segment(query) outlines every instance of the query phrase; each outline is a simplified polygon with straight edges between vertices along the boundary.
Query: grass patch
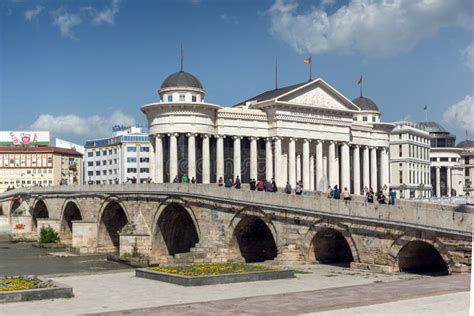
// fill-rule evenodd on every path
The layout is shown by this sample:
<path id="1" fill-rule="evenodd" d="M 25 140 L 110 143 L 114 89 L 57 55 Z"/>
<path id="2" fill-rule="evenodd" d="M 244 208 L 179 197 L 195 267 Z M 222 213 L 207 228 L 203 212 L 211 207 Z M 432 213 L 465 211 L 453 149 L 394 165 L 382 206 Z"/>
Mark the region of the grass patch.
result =
<path id="1" fill-rule="evenodd" d="M 233 274 L 253 272 L 278 271 L 282 269 L 269 267 L 261 265 L 255 264 L 237 263 L 230 262 L 226 263 L 214 263 L 204 264 L 182 265 L 165 266 L 151 267 L 147 268 L 148 270 L 173 274 L 184 276 L 207 276 L 227 274 Z"/>
<path id="2" fill-rule="evenodd" d="M 33 289 L 46 288 L 54 287 L 54 283 L 47 281 L 43 281 L 35 277 L 6 277 L 4 278 L 0 278 L 0 291 L 13 291 Z"/>
<path id="3" fill-rule="evenodd" d="M 49 243 L 58 243 L 60 240 L 59 235 L 52 227 L 48 225 L 49 226 L 43 226 L 40 231 L 40 233 L 39 242 L 42 243 L 46 244 Z"/>

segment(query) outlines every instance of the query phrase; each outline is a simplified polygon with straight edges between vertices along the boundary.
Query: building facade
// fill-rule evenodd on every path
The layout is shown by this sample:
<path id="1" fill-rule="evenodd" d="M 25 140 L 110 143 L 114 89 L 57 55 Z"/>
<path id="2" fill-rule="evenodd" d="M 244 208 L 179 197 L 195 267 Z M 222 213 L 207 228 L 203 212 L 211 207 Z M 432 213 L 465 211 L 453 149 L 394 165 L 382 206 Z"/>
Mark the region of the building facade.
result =
<path id="1" fill-rule="evenodd" d="M 81 175 L 80 171 L 82 163 L 82 154 L 74 150 L 55 147 L 43 146 L 28 147 L 22 146 L 0 146 L 0 192 L 4 191 L 8 188 L 13 188 L 33 186 L 44 186 L 66 184 L 81 184 Z"/>
<path id="2" fill-rule="evenodd" d="M 151 147 L 148 135 L 146 128 L 138 126 L 126 127 L 116 126 L 113 130 L 113 135 L 109 138 L 100 139 L 87 141 L 85 145 L 84 172 L 84 183 L 95 184 L 110 184 L 132 182 L 142 183 L 148 181 L 152 174 L 150 169 L 152 165 L 150 161 L 153 155 L 150 155 Z"/>
<path id="3" fill-rule="evenodd" d="M 306 190 L 327 190 L 328 186 L 337 185 L 359 195 L 365 188 L 386 189 L 389 184 L 389 133 L 394 125 L 380 122 L 380 111 L 373 101 L 362 96 L 352 101 L 321 79 L 311 81 L 267 91 L 230 107 L 226 107 L 204 102 L 205 92 L 199 80 L 190 73 L 181 71 L 171 75 L 164 80 L 159 91 L 160 101 L 141 106 L 148 120 L 150 138 L 154 149 L 154 169 L 153 178 L 156 183 L 172 182 L 174 178 L 186 175 L 190 178 L 195 177 L 198 183 L 215 183 L 221 178 L 239 178 L 244 182 L 254 179 L 270 180 L 275 179 L 277 186 L 282 187 L 288 182 L 294 187 L 297 181 L 301 181 Z"/>
<path id="4" fill-rule="evenodd" d="M 460 155 L 461 157 L 461 166 L 464 170 L 464 174 L 463 189 L 464 193 L 470 196 L 474 196 L 474 141 L 470 140 L 466 140 L 459 143 L 456 147 L 461 149 Z"/>
<path id="5" fill-rule="evenodd" d="M 394 122 L 395 126 L 390 135 L 390 163 L 391 173 L 390 188 L 396 190 L 401 198 L 427 198 L 431 196 L 432 187 L 431 185 L 430 162 L 430 137 L 429 133 L 417 127 L 416 124 L 409 122 Z"/>

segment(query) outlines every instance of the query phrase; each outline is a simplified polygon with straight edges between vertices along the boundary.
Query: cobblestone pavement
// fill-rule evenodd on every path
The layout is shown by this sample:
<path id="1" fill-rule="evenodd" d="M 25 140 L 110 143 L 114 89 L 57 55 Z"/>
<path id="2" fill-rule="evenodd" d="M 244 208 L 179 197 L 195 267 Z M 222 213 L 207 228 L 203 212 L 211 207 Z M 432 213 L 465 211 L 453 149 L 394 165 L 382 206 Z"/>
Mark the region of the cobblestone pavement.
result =
<path id="1" fill-rule="evenodd" d="M 107 315 L 111 316 L 126 315 L 229 315 L 254 314 L 261 315 L 266 314 L 287 315 L 334 310 L 385 303 L 390 302 L 469 291 L 470 287 L 470 275 L 465 274 L 425 279 L 385 282 L 309 291 L 232 299 L 186 304 L 104 313 L 93 315 Z"/>

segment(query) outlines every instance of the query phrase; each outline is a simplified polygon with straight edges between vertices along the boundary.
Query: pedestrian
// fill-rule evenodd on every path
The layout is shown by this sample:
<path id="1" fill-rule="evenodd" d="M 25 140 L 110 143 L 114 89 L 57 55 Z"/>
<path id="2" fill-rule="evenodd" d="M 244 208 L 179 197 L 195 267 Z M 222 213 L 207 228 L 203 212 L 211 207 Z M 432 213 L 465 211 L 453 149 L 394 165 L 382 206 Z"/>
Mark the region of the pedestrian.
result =
<path id="1" fill-rule="evenodd" d="M 218 186 L 222 187 L 224 184 L 224 182 L 223 177 L 219 177 L 218 182 Z"/>
<path id="2" fill-rule="evenodd" d="M 272 192 L 277 192 L 278 190 L 276 183 L 273 177 L 272 180 Z"/>
<path id="3" fill-rule="evenodd" d="M 290 194 L 292 193 L 292 188 L 289 182 L 287 181 L 285 188 L 285 193 Z"/>
<path id="4" fill-rule="evenodd" d="M 271 181 L 266 181 L 265 188 L 266 192 L 273 192 L 273 186 Z"/>
<path id="5" fill-rule="evenodd" d="M 343 193 L 342 192 L 343 200 L 347 201 L 350 200 L 351 200 L 351 196 L 349 191 L 348 191 L 347 187 L 345 187 Z"/>
<path id="6" fill-rule="evenodd" d="M 176 175 L 173 181 L 173 183 L 179 183 L 179 180 L 177 175 Z"/>
<path id="7" fill-rule="evenodd" d="M 395 205 L 396 201 L 396 192 L 390 188 L 389 191 L 389 204 L 394 205 Z"/>
<path id="8" fill-rule="evenodd" d="M 372 195 L 370 191 L 367 191 L 366 196 L 366 202 L 369 203 L 373 203 L 374 198 L 373 193 Z"/>
<path id="9" fill-rule="evenodd" d="M 239 177 L 240 176 L 237 176 L 235 181 L 234 186 L 236 189 L 241 189 L 241 181 Z"/>
<path id="10" fill-rule="evenodd" d="M 229 177 L 228 177 L 225 182 L 225 187 L 227 188 L 231 188 L 233 183 L 231 178 Z"/>
<path id="11" fill-rule="evenodd" d="M 196 183 L 196 181 L 194 177 L 191 178 L 191 183 L 194 184 Z"/>
<path id="12" fill-rule="evenodd" d="M 331 186 L 328 187 L 327 196 L 329 198 L 333 198 L 333 188 L 332 190 Z"/>
<path id="13" fill-rule="evenodd" d="M 181 178 L 181 183 L 187 183 L 188 182 L 188 178 L 187 175 L 183 175 Z"/>
<path id="14" fill-rule="evenodd" d="M 297 182 L 295 190 L 295 194 L 297 195 L 301 195 L 302 193 L 302 187 L 299 182 Z"/>
<path id="15" fill-rule="evenodd" d="M 386 204 L 385 196 L 382 191 L 380 191 L 377 197 L 377 200 L 379 204 Z"/>
<path id="16" fill-rule="evenodd" d="M 340 199 L 340 195 L 341 193 L 339 187 L 338 189 L 338 185 L 335 185 L 333 191 L 333 198 L 336 199 Z"/>
<path id="17" fill-rule="evenodd" d="M 257 184 L 257 191 L 264 191 L 264 182 L 261 180 L 259 180 Z"/>
<path id="18" fill-rule="evenodd" d="M 256 186 L 255 179 L 251 179 L 249 183 L 250 187 L 251 192 L 252 191 L 255 191 L 256 190 Z"/>

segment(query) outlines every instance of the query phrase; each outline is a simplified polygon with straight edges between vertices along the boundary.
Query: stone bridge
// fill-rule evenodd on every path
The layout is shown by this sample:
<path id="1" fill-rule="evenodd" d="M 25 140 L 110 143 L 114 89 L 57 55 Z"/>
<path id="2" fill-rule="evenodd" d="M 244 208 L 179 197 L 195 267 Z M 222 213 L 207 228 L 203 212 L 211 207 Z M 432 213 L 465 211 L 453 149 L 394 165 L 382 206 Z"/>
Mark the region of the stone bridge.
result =
<path id="1" fill-rule="evenodd" d="M 381 272 L 415 271 L 433 273 L 448 273 L 470 271 L 472 231 L 474 209 L 470 206 L 439 205 L 425 202 L 401 201 L 395 206 L 366 203 L 362 198 L 356 197 L 351 201 L 328 199 L 321 193 L 309 193 L 301 196 L 225 188 L 216 185 L 186 184 L 135 184 L 131 185 L 101 185 L 45 187 L 18 189 L 0 194 L 0 216 L 10 224 L 13 240 L 36 240 L 41 227 L 49 225 L 59 232 L 61 241 L 81 253 L 102 253 L 137 254 L 148 257 L 152 263 L 223 262 L 228 260 L 254 262 L 271 260 L 282 263 L 330 263 L 347 264 L 356 269 L 365 269 Z"/>

